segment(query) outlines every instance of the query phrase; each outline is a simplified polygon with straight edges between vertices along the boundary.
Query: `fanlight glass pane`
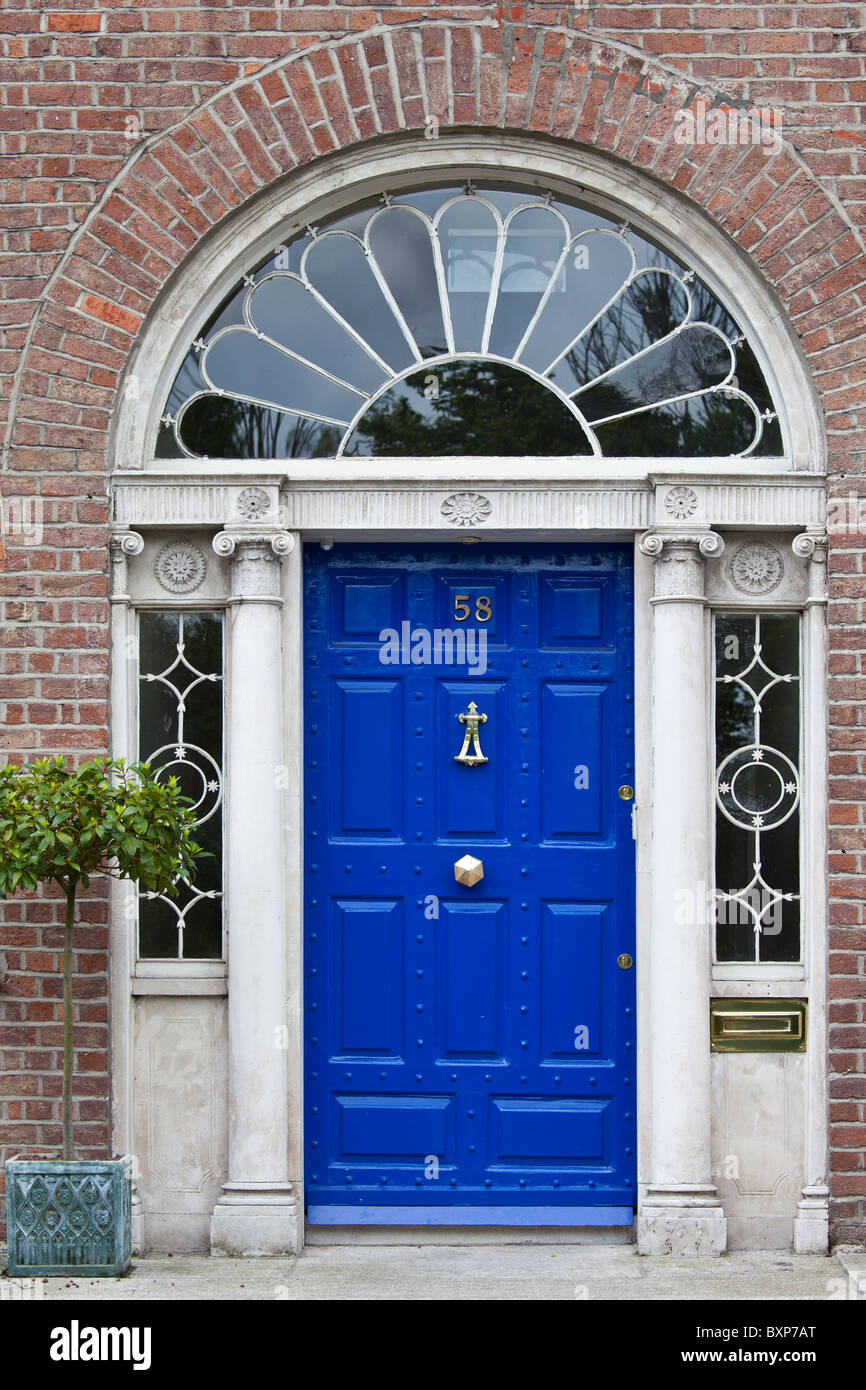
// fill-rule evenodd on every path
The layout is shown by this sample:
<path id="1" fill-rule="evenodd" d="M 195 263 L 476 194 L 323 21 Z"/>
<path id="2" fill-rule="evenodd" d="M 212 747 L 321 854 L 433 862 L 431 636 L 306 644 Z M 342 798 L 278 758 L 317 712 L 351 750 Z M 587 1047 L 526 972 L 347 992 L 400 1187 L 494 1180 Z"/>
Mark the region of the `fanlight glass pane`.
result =
<path id="1" fill-rule="evenodd" d="M 458 352 L 480 352 L 497 255 L 499 223 L 493 210 L 477 199 L 462 199 L 445 211 L 438 223 L 437 232 L 444 270 L 453 337 L 454 350 Z"/>
<path id="2" fill-rule="evenodd" d="M 189 454 L 199 457 L 237 459 L 311 459 L 335 456 L 343 435 L 343 427 L 328 424 L 318 419 L 305 417 L 222 396 L 206 394 L 196 399 L 184 410 L 178 425 L 178 435 Z M 164 430 L 159 441 L 163 448 L 170 437 Z"/>
<path id="3" fill-rule="evenodd" d="M 590 421 L 598 421 L 659 404 L 669 399 L 694 394 L 722 384 L 732 371 L 733 359 L 731 347 L 717 332 L 699 325 L 690 325 L 667 341 L 658 344 L 616 368 L 599 383 L 574 394 L 580 409 Z"/>
<path id="4" fill-rule="evenodd" d="M 332 421 L 348 423 L 362 403 L 365 393 L 337 382 L 281 351 L 274 345 L 238 330 L 229 330 L 214 342 L 208 354 L 207 371 L 212 386 L 218 390 L 256 398 L 267 405 L 288 411 L 307 412 Z"/>
<path id="5" fill-rule="evenodd" d="M 518 388 L 536 403 L 522 422 L 522 450 L 513 448 L 519 431 L 508 412 L 498 426 L 497 450 L 539 455 L 564 452 L 643 456 L 778 456 L 784 447 L 770 392 L 752 348 L 717 297 L 672 255 L 627 227 L 591 209 L 546 194 L 478 185 L 389 194 L 276 246 L 198 331 L 167 395 L 155 448 L 160 457 L 313 458 L 377 452 L 386 432 L 389 450 L 397 448 L 396 400 L 404 400 L 403 433 L 431 440 L 447 436 L 445 412 L 419 403 L 409 369 L 454 370 L 456 383 L 471 364 L 477 389 L 510 363 L 532 374 Z M 450 441 L 448 453 L 477 452 L 491 433 L 489 423 L 466 431 L 464 450 Z M 572 427 L 564 397 L 575 400 L 576 447 L 562 447 Z M 370 447 L 361 449 L 356 425 L 370 400 L 375 405 L 361 432 Z M 536 407 L 548 391 L 547 412 Z"/>
<path id="6" fill-rule="evenodd" d="M 556 364 L 550 374 L 551 378 L 567 394 L 584 388 L 602 375 L 628 362 L 686 324 L 689 314 L 689 295 L 686 287 L 667 271 L 646 270 L 637 274 L 589 329 Z"/>
<path id="7" fill-rule="evenodd" d="M 414 374 L 397 384 L 368 408 L 348 442 L 345 453 L 363 456 L 408 456 L 429 457 L 466 455 L 519 456 L 527 453 L 527 440 L 533 440 L 533 450 L 542 455 L 585 455 L 592 452 L 587 437 L 565 403 L 552 396 L 544 386 L 519 370 L 493 363 L 469 361 L 436 366 Z"/>
<path id="8" fill-rule="evenodd" d="M 736 398 L 727 401 L 721 392 L 648 410 L 595 426 L 594 431 L 606 456 L 637 457 L 689 457 L 714 456 L 725 457 L 746 452 L 754 442 L 758 428 L 754 413 L 745 402 Z M 763 440 L 751 453 L 779 454 L 782 448 L 765 448 Z"/>
<path id="9" fill-rule="evenodd" d="M 520 360 L 535 370 L 544 372 L 555 363 L 619 293 L 634 267 L 634 254 L 630 245 L 618 234 L 597 230 L 586 232 L 572 240 L 558 284 L 564 291 L 549 296 L 526 344 L 520 354 Z"/>
<path id="10" fill-rule="evenodd" d="M 799 615 L 718 613 L 715 620 L 716 678 L 715 736 L 716 766 L 715 947 L 719 962 L 795 962 L 801 959 L 800 922 L 799 800 L 800 690 Z M 759 552 L 750 563 L 767 563 Z M 756 546 L 744 546 L 745 552 L 761 550 Z"/>
<path id="11" fill-rule="evenodd" d="M 393 206 L 375 215 L 369 230 L 369 245 L 378 263 L 386 272 L 389 289 L 422 357 L 440 355 L 447 351 L 447 340 L 429 224 L 406 207 Z"/>
<path id="12" fill-rule="evenodd" d="M 515 357 L 535 314 L 548 294 L 555 300 L 564 300 L 566 289 L 565 271 L 561 268 L 555 276 L 568 236 L 561 219 L 551 209 L 541 206 L 517 212 L 510 218 L 506 237 L 495 312 L 490 340 L 490 351 L 501 357 Z"/>
<path id="13" fill-rule="evenodd" d="M 255 276 L 257 280 L 275 272 L 300 274 L 304 252 L 313 243 L 314 239 L 309 232 L 305 235 L 297 236 L 286 243 L 282 243 L 276 248 L 272 257 L 258 268 Z"/>
<path id="14" fill-rule="evenodd" d="M 414 358 L 408 342 L 391 310 L 362 245 L 352 236 L 337 233 L 322 236 L 310 245 L 305 262 L 305 272 L 337 314 L 345 320 L 396 373 L 410 366 Z"/>
<path id="15" fill-rule="evenodd" d="M 256 329 L 278 344 L 360 391 L 368 392 L 378 390 L 389 374 L 346 329 L 345 324 L 316 299 L 300 279 L 278 275 L 259 283 L 249 296 L 247 312 Z M 274 371 L 279 369 L 282 359 L 274 358 Z M 302 336 L 296 331 L 302 327 Z"/>

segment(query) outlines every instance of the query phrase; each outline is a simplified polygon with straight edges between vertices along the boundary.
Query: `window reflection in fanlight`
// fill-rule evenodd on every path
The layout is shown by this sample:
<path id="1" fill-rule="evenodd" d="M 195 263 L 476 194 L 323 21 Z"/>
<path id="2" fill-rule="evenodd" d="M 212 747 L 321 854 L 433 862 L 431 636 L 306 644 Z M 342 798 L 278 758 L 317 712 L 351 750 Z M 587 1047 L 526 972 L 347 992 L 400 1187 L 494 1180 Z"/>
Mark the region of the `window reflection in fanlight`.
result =
<path id="1" fill-rule="evenodd" d="M 381 197 L 378 204 L 308 229 L 250 272 L 196 336 L 163 407 L 157 455 L 258 459 L 444 455 L 770 456 L 782 454 L 781 435 L 767 384 L 749 345 L 724 307 L 690 270 L 626 226 L 549 195 L 468 186 Z"/>

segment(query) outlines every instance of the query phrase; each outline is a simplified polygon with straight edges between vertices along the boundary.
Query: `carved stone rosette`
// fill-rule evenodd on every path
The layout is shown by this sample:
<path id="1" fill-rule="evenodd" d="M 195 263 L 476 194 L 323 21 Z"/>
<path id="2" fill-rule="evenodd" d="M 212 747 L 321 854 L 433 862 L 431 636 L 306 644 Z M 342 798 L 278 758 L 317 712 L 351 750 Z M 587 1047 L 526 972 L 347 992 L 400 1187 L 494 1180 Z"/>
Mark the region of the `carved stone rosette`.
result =
<path id="1" fill-rule="evenodd" d="M 271 506 L 269 495 L 263 488 L 256 486 L 250 486 L 245 488 L 239 493 L 236 504 L 239 515 L 248 520 L 257 520 L 265 516 L 269 513 Z"/>
<path id="2" fill-rule="evenodd" d="M 154 574 L 161 586 L 171 593 L 180 594 L 191 592 L 202 585 L 207 572 L 207 562 L 204 554 L 198 546 L 187 542 L 169 542 L 160 549 L 154 563 Z"/>
<path id="3" fill-rule="evenodd" d="M 684 520 L 692 516 L 697 509 L 699 500 L 697 494 L 693 488 L 682 485 L 677 485 L 669 490 L 664 496 L 664 508 L 674 520 Z"/>
<path id="4" fill-rule="evenodd" d="M 784 575 L 784 568 L 781 556 L 775 546 L 761 541 L 749 541 L 738 546 L 731 557 L 728 569 L 731 582 L 737 590 L 750 596 L 761 596 L 778 587 Z"/>
<path id="5" fill-rule="evenodd" d="M 485 523 L 489 518 L 492 508 L 491 500 L 482 494 L 473 492 L 461 492 L 452 494 L 442 502 L 440 510 L 445 520 L 456 526 L 472 526 Z"/>

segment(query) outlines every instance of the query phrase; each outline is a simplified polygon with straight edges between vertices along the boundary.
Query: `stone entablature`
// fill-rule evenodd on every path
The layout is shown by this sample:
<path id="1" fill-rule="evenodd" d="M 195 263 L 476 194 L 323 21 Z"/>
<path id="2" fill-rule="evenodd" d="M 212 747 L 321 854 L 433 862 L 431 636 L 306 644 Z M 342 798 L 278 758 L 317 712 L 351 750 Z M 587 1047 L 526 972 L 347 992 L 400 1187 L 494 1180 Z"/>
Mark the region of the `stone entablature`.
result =
<path id="1" fill-rule="evenodd" d="M 504 460 L 500 465 L 462 460 L 459 468 L 426 462 L 402 466 L 390 476 L 384 461 L 357 462 L 350 467 L 326 464 L 309 477 L 289 476 L 261 464 L 247 475 L 225 470 L 117 474 L 113 486 L 115 524 L 136 527 L 186 528 L 223 526 L 238 521 L 253 476 L 263 519 L 314 538 L 342 531 L 389 532 L 415 529 L 455 536 L 469 527 L 452 519 L 454 497 L 470 495 L 475 499 L 471 529 L 493 536 L 541 529 L 568 532 L 635 532 L 654 526 L 709 525 L 731 528 L 800 528 L 823 526 L 827 508 L 823 479 L 816 474 L 794 473 L 775 466 L 762 471 L 715 460 L 715 468 L 683 473 L 683 483 L 622 464 L 591 477 L 586 469 L 538 461 L 537 473 L 518 472 Z M 686 492 L 690 511 L 680 518 Z"/>

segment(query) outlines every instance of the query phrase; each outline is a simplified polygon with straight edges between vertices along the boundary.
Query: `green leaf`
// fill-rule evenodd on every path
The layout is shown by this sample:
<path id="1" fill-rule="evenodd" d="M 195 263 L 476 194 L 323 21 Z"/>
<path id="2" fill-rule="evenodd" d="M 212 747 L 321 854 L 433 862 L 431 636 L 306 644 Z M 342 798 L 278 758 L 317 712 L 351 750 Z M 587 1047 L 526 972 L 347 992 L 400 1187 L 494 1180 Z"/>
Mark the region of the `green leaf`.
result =
<path id="1" fill-rule="evenodd" d="M 117 876 L 146 882 L 152 892 L 176 895 L 175 878 L 191 875 L 195 861 L 203 852 L 192 838 L 195 820 L 188 798 L 180 797 L 176 780 L 159 781 L 146 765 L 99 758 L 75 767 L 63 757 L 40 759 L 23 768 L 8 764 L 0 769 L 0 896 L 36 887 L 42 881 L 85 888 L 94 874 L 110 870 Z"/>

